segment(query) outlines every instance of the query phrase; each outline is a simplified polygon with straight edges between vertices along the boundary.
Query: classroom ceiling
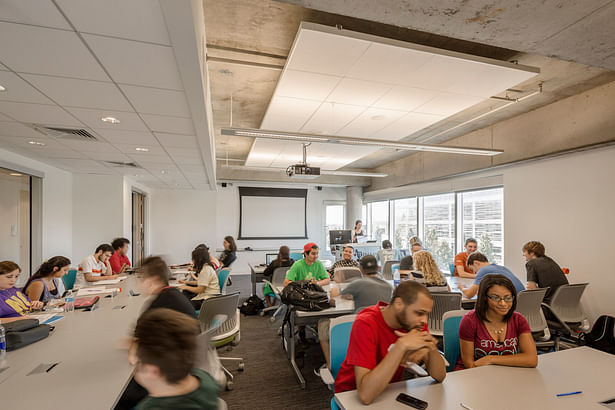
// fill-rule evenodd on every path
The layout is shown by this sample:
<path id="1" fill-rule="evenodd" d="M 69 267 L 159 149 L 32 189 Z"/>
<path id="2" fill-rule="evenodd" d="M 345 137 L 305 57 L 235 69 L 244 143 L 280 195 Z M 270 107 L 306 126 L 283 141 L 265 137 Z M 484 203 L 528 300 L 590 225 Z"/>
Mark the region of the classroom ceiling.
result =
<path id="1" fill-rule="evenodd" d="M 187 97 L 198 92 L 199 83 L 188 79 L 186 69 L 201 74 L 198 64 L 181 66 L 182 58 L 192 53 L 198 63 L 196 39 L 192 51 L 172 46 L 170 30 L 178 27 L 176 15 L 164 12 L 159 1 L 141 0 L 108 3 L 92 0 L 19 1 L 12 0 L 0 2 L 0 84 L 6 89 L 0 93 L 0 142 L 2 147 L 75 173 L 128 175 L 133 179 L 153 188 L 215 189 L 215 170 L 212 158 L 207 158 L 208 145 L 214 145 L 206 138 L 208 131 L 190 114 L 194 108 Z M 90 135 L 63 134 L 47 127 L 85 130 Z M 191 4 L 171 4 L 178 13 Z M 105 117 L 115 117 L 120 123 L 103 122 Z"/>
<path id="2" fill-rule="evenodd" d="M 231 125 L 231 94 L 232 98 L 232 126 L 254 128 L 265 127 L 267 109 L 276 108 L 278 102 L 273 97 L 282 73 L 301 22 L 311 22 L 334 27 L 338 25 L 348 30 L 483 57 L 540 68 L 540 74 L 516 88 L 521 92 L 509 92 L 507 97 L 518 98 L 538 90 L 542 83 L 542 93 L 466 124 L 468 120 L 506 104 L 503 100 L 485 99 L 469 108 L 406 135 L 402 140 L 429 143 L 441 143 L 455 137 L 537 108 L 614 80 L 615 74 L 608 65 L 570 54 L 562 55 L 570 61 L 551 57 L 555 52 L 540 48 L 524 50 L 528 43 L 537 44 L 535 38 L 566 32 L 573 21 L 569 18 L 576 13 L 581 20 L 595 4 L 579 13 L 579 6 L 542 1 L 539 11 L 549 29 L 537 24 L 542 20 L 532 17 L 528 23 L 519 19 L 519 13 L 493 12 L 505 32 L 518 33 L 513 41 L 501 45 L 492 40 L 497 31 L 491 28 L 488 35 L 469 23 L 477 12 L 477 27 L 492 26 L 491 18 L 480 19 L 480 12 L 490 15 L 487 5 L 472 1 L 430 3 L 429 10 L 435 15 L 441 14 L 423 31 L 419 31 L 431 19 L 427 11 L 416 18 L 402 20 L 414 22 L 412 26 L 399 24 L 399 17 L 392 23 L 391 17 L 401 13 L 411 2 L 327 1 L 288 1 L 204 0 L 209 69 L 211 81 L 218 164 L 242 165 L 260 142 L 249 138 L 220 135 L 220 128 Z M 343 169 L 375 167 L 410 154 L 389 149 L 380 149 L 346 165 Z M 295 145 L 293 149 L 283 148 L 289 164 L 300 157 L 300 147 Z M 603 33 L 587 29 L 582 35 L 601 45 Z M 530 14 L 535 6 L 529 2 L 516 2 L 526 14 Z M 456 36 L 469 30 L 468 25 L 482 36 Z M 448 6 L 458 3 L 465 5 L 456 12 Z M 324 54 L 332 44 L 324 43 L 319 46 Z M 221 177 L 233 179 L 232 172 L 220 172 Z M 287 143 L 272 141 L 272 154 L 279 151 L 274 145 Z M 446 23 L 446 32 L 433 28 Z M 320 83 L 321 88 L 327 88 L 326 80 Z M 452 15 L 443 20 L 449 10 Z M 506 92 L 496 94 L 505 98 Z M 277 166 L 282 165 L 279 154 Z M 311 91 L 319 91 L 315 84 Z M 551 14 L 558 18 L 546 18 Z M 471 18 L 464 17 L 470 12 Z"/>

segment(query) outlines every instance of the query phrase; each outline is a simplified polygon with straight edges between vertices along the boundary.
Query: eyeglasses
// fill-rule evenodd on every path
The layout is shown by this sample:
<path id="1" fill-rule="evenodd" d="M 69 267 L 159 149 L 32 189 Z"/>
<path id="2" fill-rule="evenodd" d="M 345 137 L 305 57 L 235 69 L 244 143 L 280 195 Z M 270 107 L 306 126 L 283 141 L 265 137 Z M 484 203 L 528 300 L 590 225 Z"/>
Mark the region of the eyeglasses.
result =
<path id="1" fill-rule="evenodd" d="M 493 302 L 498 303 L 503 300 L 504 301 L 507 303 L 511 303 L 513 300 L 513 296 L 511 295 L 507 295 L 503 297 L 501 297 L 497 295 L 487 295 L 487 297 L 493 301 Z"/>

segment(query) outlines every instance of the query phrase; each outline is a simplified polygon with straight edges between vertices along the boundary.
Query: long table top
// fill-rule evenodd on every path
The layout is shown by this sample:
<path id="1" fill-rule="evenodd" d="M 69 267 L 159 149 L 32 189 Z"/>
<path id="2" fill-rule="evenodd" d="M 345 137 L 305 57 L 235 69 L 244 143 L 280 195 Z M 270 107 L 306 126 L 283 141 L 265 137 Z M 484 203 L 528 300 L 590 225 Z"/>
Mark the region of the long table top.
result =
<path id="1" fill-rule="evenodd" d="M 133 368 L 128 362 L 126 350 L 119 348 L 118 341 L 131 335 L 135 323 L 147 298 L 143 296 L 128 296 L 129 289 L 136 289 L 135 277 L 130 277 L 114 287 L 122 287 L 122 292 L 113 300 L 101 297 L 96 310 L 61 313 L 65 319 L 54 322 L 55 330 L 45 339 L 7 354 L 8 369 L 0 373 L 0 401 L 2 409 L 32 408 L 49 409 L 108 409 L 112 407 L 132 375 Z M 39 373 L 30 374 L 36 367 L 49 368 L 53 363 L 58 363 L 52 370 Z M 123 308 L 114 308 L 114 306 L 126 306 Z"/>
<path id="2" fill-rule="evenodd" d="M 612 380 L 615 375 L 615 356 L 586 347 L 572 349 L 540 355 L 537 368 L 519 368 L 491 365 L 449 373 L 443 383 L 439 384 L 427 377 L 391 384 L 371 405 L 365 406 L 359 400 L 355 390 L 336 394 L 335 399 L 341 409 L 409 409 L 406 405 L 396 402 L 395 398 L 400 393 L 405 393 L 428 402 L 428 409 L 462 409 L 460 402 L 472 410 L 490 409 L 495 408 L 499 410 L 540 409 L 576 410 L 581 409 L 607 409 L 598 403 L 615 397 L 615 388 Z M 582 391 L 581 394 L 559 397 L 555 394 Z"/>

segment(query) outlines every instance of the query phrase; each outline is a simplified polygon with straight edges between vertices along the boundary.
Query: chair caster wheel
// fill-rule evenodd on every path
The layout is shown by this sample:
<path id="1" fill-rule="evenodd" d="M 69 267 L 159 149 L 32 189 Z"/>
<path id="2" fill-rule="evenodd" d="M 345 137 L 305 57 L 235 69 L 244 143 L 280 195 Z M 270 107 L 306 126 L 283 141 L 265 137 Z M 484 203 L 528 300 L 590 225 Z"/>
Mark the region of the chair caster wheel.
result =
<path id="1" fill-rule="evenodd" d="M 244 362 L 240 362 L 238 365 L 238 369 L 239 371 L 243 371 L 245 370 L 245 366 Z"/>
<path id="2" fill-rule="evenodd" d="M 233 390 L 233 382 L 231 381 L 227 381 L 226 386 L 226 390 L 229 391 Z"/>

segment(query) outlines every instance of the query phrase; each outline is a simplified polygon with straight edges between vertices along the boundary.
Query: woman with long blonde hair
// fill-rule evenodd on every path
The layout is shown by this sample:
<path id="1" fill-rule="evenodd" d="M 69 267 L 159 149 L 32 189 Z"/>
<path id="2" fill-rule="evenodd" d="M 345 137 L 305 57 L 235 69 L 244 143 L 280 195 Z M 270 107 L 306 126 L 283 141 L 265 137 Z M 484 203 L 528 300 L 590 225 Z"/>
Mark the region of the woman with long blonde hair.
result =
<path id="1" fill-rule="evenodd" d="M 433 257 L 428 251 L 418 251 L 412 255 L 415 269 L 423 274 L 423 276 L 425 283 L 425 287 L 448 286 L 445 278 L 444 278 Z"/>

